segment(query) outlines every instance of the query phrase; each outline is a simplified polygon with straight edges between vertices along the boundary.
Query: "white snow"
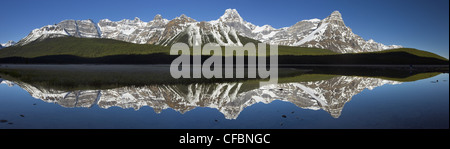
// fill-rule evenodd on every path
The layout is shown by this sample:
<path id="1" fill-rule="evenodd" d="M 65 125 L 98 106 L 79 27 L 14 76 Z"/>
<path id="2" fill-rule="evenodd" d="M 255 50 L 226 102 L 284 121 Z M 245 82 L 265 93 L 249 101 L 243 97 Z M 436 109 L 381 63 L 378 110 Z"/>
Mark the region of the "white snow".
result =
<path id="1" fill-rule="evenodd" d="M 275 31 L 271 32 L 269 34 L 265 35 L 262 36 L 263 39 L 270 39 L 271 38 L 279 32 L 280 31 Z"/>
<path id="2" fill-rule="evenodd" d="M 315 18 L 313 19 L 305 20 L 303 21 L 316 22 L 320 22 L 322 20 Z"/>
<path id="3" fill-rule="evenodd" d="M 315 30 L 307 36 L 301 40 L 295 43 L 294 45 L 296 46 L 301 45 L 307 42 L 311 41 L 315 39 L 319 36 L 323 34 L 326 29 L 327 29 L 328 23 L 322 23 L 324 24 L 320 24 L 322 25 L 320 26 Z"/>
<path id="4" fill-rule="evenodd" d="M 256 26 L 254 30 L 252 30 L 253 33 L 257 33 L 265 31 L 268 31 L 275 30 L 272 26 L 268 25 L 264 25 L 264 26 L 259 27 L 261 26 Z"/>

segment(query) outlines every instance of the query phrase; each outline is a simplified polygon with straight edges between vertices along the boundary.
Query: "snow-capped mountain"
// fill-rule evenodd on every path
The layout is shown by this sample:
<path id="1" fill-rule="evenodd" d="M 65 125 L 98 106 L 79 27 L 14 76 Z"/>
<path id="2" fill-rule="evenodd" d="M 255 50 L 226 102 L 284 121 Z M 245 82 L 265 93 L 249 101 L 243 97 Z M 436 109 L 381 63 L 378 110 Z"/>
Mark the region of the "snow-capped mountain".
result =
<path id="1" fill-rule="evenodd" d="M 103 38 L 119 40 L 139 44 L 154 44 L 167 46 L 177 42 L 181 42 L 188 43 L 190 46 L 213 42 L 222 45 L 243 45 L 240 40 L 236 32 L 233 28 L 227 26 L 220 22 L 199 22 L 183 14 L 182 15 L 171 20 L 164 19 L 161 15 L 156 15 L 152 21 L 144 22 L 137 17 L 133 20 L 125 19 L 117 22 L 106 19 L 101 20 L 97 23 L 95 23 L 91 20 L 65 20 L 55 25 L 50 25 L 34 30 L 26 37 L 19 41 L 18 45 L 22 45 L 48 38 L 66 36 L 71 36 L 85 38 Z"/>
<path id="2" fill-rule="evenodd" d="M 165 25 L 169 22 L 167 19 L 163 19 L 160 15 L 156 15 L 152 21 L 148 22 L 144 22 L 137 17 L 133 20 L 126 19 L 116 22 L 106 19 L 100 20 L 98 26 L 101 32 L 101 37 L 104 38 L 120 40 L 135 43 L 141 44 L 145 44 L 151 41 L 158 40 L 164 30 Z"/>
<path id="3" fill-rule="evenodd" d="M 9 40 L 9 41 L 3 44 L 0 44 L 0 47 L 6 48 L 7 47 L 12 46 L 16 44 L 17 43 L 11 40 Z"/>
<path id="4" fill-rule="evenodd" d="M 353 96 L 361 92 L 365 89 L 371 90 L 379 86 L 387 84 L 399 84 L 400 82 L 386 80 L 375 78 L 344 76 L 339 76 L 328 80 L 305 82 L 299 82 L 283 83 L 275 85 L 269 85 L 246 91 L 241 89 L 244 84 L 239 82 L 231 83 L 201 84 L 179 85 L 152 85 L 137 87 L 133 86 L 102 90 L 86 90 L 64 91 L 33 86 L 29 84 L 21 82 L 14 82 L 3 80 L 2 83 L 11 86 L 15 84 L 28 92 L 34 97 L 50 103 L 56 103 L 64 107 L 92 107 L 94 104 L 106 109 L 114 106 L 124 108 L 132 108 L 137 110 L 145 106 L 151 107 L 158 113 L 165 109 L 170 108 L 180 112 L 184 113 L 197 107 L 207 107 L 216 109 L 224 114 L 225 118 L 230 119 L 236 119 L 245 108 L 257 103 L 270 103 L 275 100 L 280 100 L 290 102 L 304 109 L 321 110 L 327 111 L 333 118 L 338 118 L 345 104 L 351 100 Z"/>
<path id="5" fill-rule="evenodd" d="M 277 29 L 269 25 L 258 26 L 244 20 L 237 11 L 236 9 L 227 9 L 223 15 L 216 20 L 200 22 L 185 15 L 182 15 L 171 20 L 164 19 L 160 14 L 156 15 L 152 21 L 145 22 L 137 18 L 130 20 L 126 19 L 119 21 L 112 21 L 108 19 L 104 19 L 95 24 L 92 20 L 65 20 L 55 25 L 50 25 L 34 30 L 27 36 L 19 41 L 17 45 L 24 45 L 34 41 L 52 37 L 71 36 L 85 38 L 104 38 L 113 39 L 140 44 L 152 44 L 168 46 L 177 42 L 181 42 L 188 43 L 190 46 L 213 42 L 222 45 L 243 45 L 240 35 L 263 42 L 280 45 L 310 47 L 329 49 L 341 53 L 350 53 L 376 51 L 402 47 L 395 45 L 389 46 L 370 40 L 365 40 L 359 36 L 353 33 L 351 29 L 345 25 L 342 16 L 339 11 L 334 11 L 331 15 L 321 20 L 316 18 L 307 20 L 302 20 L 291 26 Z"/>
<path id="6" fill-rule="evenodd" d="M 257 26 L 243 20 L 239 15 L 235 9 L 228 9 L 224 15 L 218 20 L 226 23 L 226 24 L 235 28 L 239 31 L 239 34 L 248 37 L 264 42 L 274 44 L 292 46 L 313 47 L 318 48 L 329 49 L 341 53 L 349 53 L 366 52 L 383 50 L 397 48 L 401 48 L 401 46 L 395 45 L 389 46 L 379 43 L 377 43 L 372 40 L 365 41 L 363 38 L 353 33 L 351 29 L 345 25 L 345 24 L 339 11 L 335 11 L 329 16 L 322 20 L 315 18 L 316 19 L 303 20 L 291 26 L 278 29 L 273 28 L 269 25 Z M 231 19 L 221 19 L 223 18 L 233 18 Z"/>
<path id="7" fill-rule="evenodd" d="M 390 46 L 386 46 L 380 43 L 376 43 L 372 40 L 366 41 L 358 35 L 354 34 L 350 28 L 346 26 L 343 20 L 341 15 L 338 11 L 334 11 L 331 15 L 324 19 L 319 22 L 316 29 L 315 29 L 309 34 L 293 44 L 293 46 L 300 46 L 313 47 L 327 49 L 342 53 L 351 53 L 366 52 L 377 51 L 400 47 L 396 45 Z M 374 46 L 378 44 L 380 46 Z"/>
<path id="8" fill-rule="evenodd" d="M 67 30 L 56 25 L 48 25 L 39 29 L 35 29 L 24 38 L 19 41 L 16 45 L 22 46 L 36 41 L 41 41 L 48 38 L 53 38 L 60 37 L 69 36 L 69 33 L 66 31 Z"/>
<path id="9" fill-rule="evenodd" d="M 211 43 L 209 42 L 217 43 L 221 45 L 243 45 L 237 35 L 236 31 L 232 28 L 227 26 L 220 22 L 199 22 L 195 20 L 184 15 L 179 16 L 174 19 L 168 22 L 159 41 L 155 42 L 149 44 L 169 45 L 173 44 L 177 42 L 182 42 L 187 43 L 191 46 L 196 45 L 201 45 L 204 43 Z"/>

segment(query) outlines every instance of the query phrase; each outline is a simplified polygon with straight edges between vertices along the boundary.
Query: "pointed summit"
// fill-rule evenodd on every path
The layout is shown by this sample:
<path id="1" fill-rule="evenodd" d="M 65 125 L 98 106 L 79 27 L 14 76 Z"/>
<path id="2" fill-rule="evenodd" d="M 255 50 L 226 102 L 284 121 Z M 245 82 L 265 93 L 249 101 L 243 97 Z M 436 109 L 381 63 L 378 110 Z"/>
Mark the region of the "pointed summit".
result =
<path id="1" fill-rule="evenodd" d="M 159 14 L 155 15 L 155 16 L 153 20 L 162 20 L 163 19 L 161 15 Z"/>
<path id="2" fill-rule="evenodd" d="M 338 17 L 342 19 L 341 14 L 339 11 L 336 10 L 332 12 L 330 16 L 333 16 Z"/>
<path id="3" fill-rule="evenodd" d="M 179 15 L 181 16 L 175 18 L 174 20 L 182 20 L 184 22 L 196 22 L 196 20 L 189 17 L 184 14 Z"/>
<path id="4" fill-rule="evenodd" d="M 331 15 L 324 19 L 323 22 L 326 23 L 337 24 L 335 25 L 345 26 L 342 16 L 340 12 L 336 10 L 337 11 L 332 12 Z"/>
<path id="5" fill-rule="evenodd" d="M 230 9 L 232 8 L 228 9 L 227 9 L 223 15 L 221 16 L 219 20 L 226 22 L 243 22 L 243 20 L 241 16 L 239 14 L 236 9 Z"/>

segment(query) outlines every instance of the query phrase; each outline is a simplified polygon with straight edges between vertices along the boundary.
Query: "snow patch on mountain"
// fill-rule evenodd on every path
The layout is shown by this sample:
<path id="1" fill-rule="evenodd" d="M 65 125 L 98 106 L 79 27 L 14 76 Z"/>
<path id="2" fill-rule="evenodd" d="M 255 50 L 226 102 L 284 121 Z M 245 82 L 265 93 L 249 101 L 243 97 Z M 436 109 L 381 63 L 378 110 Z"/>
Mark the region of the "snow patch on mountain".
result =
<path id="1" fill-rule="evenodd" d="M 305 37 L 301 40 L 296 43 L 292 44 L 295 46 L 298 46 L 310 41 L 315 40 L 316 40 L 321 37 L 327 28 L 328 24 L 326 23 L 324 24 L 323 24 L 315 30 L 312 33 Z"/>

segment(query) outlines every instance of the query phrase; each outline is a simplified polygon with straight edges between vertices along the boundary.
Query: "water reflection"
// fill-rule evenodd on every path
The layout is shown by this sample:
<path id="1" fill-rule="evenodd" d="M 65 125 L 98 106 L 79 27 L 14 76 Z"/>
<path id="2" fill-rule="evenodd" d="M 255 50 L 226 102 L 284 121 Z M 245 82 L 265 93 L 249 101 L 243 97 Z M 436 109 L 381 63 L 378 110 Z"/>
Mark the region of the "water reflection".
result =
<path id="1" fill-rule="evenodd" d="M 111 107 L 130 108 L 137 110 L 145 106 L 153 108 L 155 112 L 159 113 L 163 110 L 169 108 L 184 113 L 198 107 L 207 107 L 216 109 L 225 115 L 225 119 L 236 119 L 245 108 L 257 103 L 270 103 L 275 100 L 280 100 L 290 102 L 303 109 L 319 110 L 321 109 L 327 112 L 334 118 L 339 118 L 344 105 L 352 99 L 352 97 L 366 89 L 372 90 L 377 87 L 387 84 L 400 84 L 400 82 L 368 77 L 342 76 L 337 76 L 327 80 L 299 82 L 280 83 L 276 85 L 270 85 L 249 89 L 245 87 L 245 82 L 239 82 L 207 84 L 197 83 L 186 85 L 163 85 L 129 86 L 110 89 L 88 90 L 79 90 L 67 91 L 35 86 L 23 82 L 15 81 L 11 81 L 0 79 L 1 83 L 10 86 L 17 85 L 28 92 L 33 97 L 49 103 L 55 103 L 67 108 L 78 107 L 89 108 L 95 106 L 106 109 Z"/>

